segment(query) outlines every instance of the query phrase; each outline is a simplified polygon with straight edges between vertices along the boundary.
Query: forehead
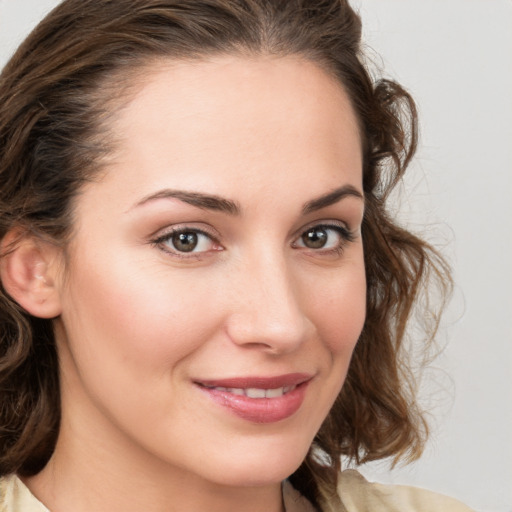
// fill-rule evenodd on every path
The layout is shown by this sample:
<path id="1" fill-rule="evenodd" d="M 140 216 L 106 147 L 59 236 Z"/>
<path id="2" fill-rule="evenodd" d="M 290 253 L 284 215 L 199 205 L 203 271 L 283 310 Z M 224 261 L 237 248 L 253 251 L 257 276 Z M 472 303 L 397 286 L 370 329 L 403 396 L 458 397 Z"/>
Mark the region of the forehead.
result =
<path id="1" fill-rule="evenodd" d="M 272 58 L 268 57 L 249 58 L 221 56 L 207 60 L 187 61 L 161 61 L 145 69 L 136 91 L 108 128 L 118 143 L 110 170 L 121 169 L 121 173 L 107 172 L 107 178 L 117 179 L 133 192 L 150 193 L 155 187 L 206 188 L 209 193 L 226 194 L 225 183 L 251 185 L 252 189 L 289 187 L 290 173 L 304 177 L 310 188 L 318 184 L 319 193 L 348 180 L 355 186 L 361 182 L 361 147 L 358 124 L 348 97 L 340 83 L 316 64 L 299 57 Z M 235 186 L 237 194 L 242 191 Z"/>

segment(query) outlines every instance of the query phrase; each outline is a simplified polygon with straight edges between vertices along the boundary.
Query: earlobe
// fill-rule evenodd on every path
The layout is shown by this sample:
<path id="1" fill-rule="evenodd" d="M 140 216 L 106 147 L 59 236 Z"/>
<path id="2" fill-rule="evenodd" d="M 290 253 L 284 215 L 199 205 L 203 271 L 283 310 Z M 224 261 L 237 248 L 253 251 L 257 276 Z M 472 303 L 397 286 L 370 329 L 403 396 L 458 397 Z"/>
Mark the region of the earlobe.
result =
<path id="1" fill-rule="evenodd" d="M 22 307 L 33 316 L 41 318 L 53 318 L 59 316 L 61 312 L 60 294 L 57 285 L 57 273 L 58 269 L 57 254 L 57 248 L 32 235 L 21 235 L 13 230 L 3 238 L 0 245 L 0 278 L 6 292 Z"/>

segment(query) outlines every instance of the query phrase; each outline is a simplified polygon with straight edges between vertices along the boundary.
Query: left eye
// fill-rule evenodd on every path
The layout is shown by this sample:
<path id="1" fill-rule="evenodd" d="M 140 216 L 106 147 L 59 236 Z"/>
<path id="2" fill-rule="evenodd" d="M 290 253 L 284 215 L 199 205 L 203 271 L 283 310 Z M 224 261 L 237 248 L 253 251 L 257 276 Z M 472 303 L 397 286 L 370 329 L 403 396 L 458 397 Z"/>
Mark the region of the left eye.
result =
<path id="1" fill-rule="evenodd" d="M 330 249 L 341 248 L 345 242 L 350 241 L 351 237 L 350 233 L 346 229 L 339 226 L 322 226 L 313 227 L 305 231 L 293 245 L 297 247 L 302 247 L 315 250 L 322 249 Z"/>
<path id="2" fill-rule="evenodd" d="M 159 238 L 156 242 L 158 245 L 162 245 L 166 250 L 179 253 L 199 253 L 208 251 L 214 249 L 216 243 L 209 235 L 198 230 L 184 229 L 185 230 L 174 231 Z"/>

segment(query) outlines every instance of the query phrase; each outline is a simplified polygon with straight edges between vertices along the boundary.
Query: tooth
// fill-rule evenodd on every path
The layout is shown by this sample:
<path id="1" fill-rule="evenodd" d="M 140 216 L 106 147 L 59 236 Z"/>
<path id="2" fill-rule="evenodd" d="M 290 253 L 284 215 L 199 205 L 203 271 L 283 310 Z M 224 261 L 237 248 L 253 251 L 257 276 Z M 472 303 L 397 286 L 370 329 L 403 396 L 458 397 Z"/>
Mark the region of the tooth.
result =
<path id="1" fill-rule="evenodd" d="M 263 389 L 251 388 L 247 388 L 245 391 L 245 395 L 250 398 L 265 398 L 265 390 Z"/>
<path id="2" fill-rule="evenodd" d="M 228 389 L 224 387 L 216 387 L 215 389 L 219 391 L 228 391 Z"/>
<path id="3" fill-rule="evenodd" d="M 229 388 L 228 391 L 233 394 L 238 395 L 243 395 L 245 394 L 243 389 L 239 388 Z"/>
<path id="4" fill-rule="evenodd" d="M 265 393 L 265 396 L 268 398 L 272 398 L 279 397 L 283 396 L 284 392 L 284 389 L 282 388 L 277 388 L 275 389 L 267 389 Z"/>
<path id="5" fill-rule="evenodd" d="M 285 394 L 293 390 L 297 386 L 287 386 L 283 388 L 283 394 Z"/>

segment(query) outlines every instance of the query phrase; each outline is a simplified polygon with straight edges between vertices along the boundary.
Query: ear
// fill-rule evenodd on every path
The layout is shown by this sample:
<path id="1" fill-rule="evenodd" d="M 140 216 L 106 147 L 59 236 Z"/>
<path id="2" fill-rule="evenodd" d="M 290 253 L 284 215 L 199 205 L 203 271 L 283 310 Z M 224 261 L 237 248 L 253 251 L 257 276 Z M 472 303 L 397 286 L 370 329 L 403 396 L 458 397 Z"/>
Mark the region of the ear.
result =
<path id="1" fill-rule="evenodd" d="M 6 292 L 22 307 L 33 316 L 41 318 L 53 318 L 59 316 L 61 312 L 61 305 L 59 289 L 57 285 L 60 266 L 61 249 L 29 233 L 25 234 L 19 230 L 12 230 L 1 240 L 0 250 L 0 278 Z"/>

